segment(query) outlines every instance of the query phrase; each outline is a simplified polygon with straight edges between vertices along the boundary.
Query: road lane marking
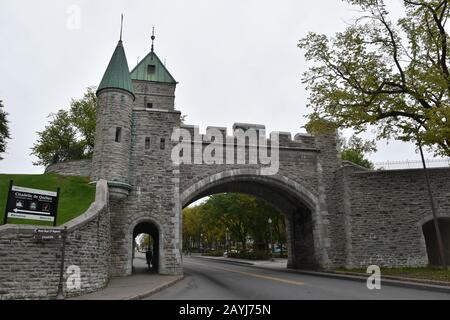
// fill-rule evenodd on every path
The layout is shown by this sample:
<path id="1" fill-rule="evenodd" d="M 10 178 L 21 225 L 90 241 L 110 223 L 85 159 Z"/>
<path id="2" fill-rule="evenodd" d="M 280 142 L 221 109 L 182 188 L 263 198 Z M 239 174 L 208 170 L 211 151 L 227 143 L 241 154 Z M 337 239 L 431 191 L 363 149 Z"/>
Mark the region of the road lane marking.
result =
<path id="1" fill-rule="evenodd" d="M 260 274 L 241 271 L 239 271 L 231 269 L 212 266 L 207 265 L 209 266 L 208 267 L 221 270 L 230 272 L 244 275 L 262 279 L 276 281 L 289 284 L 296 285 L 304 285 L 304 282 L 291 280 L 280 278 L 262 275 Z M 191 262 L 185 262 L 185 263 L 198 265 L 203 266 L 207 266 L 204 264 L 197 263 Z"/>

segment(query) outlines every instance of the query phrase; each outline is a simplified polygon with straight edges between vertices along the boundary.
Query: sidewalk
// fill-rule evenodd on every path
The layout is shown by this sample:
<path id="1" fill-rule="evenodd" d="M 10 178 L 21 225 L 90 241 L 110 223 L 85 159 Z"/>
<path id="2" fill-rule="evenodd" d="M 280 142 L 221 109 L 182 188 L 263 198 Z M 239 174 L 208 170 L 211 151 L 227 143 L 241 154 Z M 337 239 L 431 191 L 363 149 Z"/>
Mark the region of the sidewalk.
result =
<path id="1" fill-rule="evenodd" d="M 135 272 L 132 276 L 124 277 L 112 278 L 107 287 L 97 292 L 77 297 L 71 298 L 68 300 L 137 300 L 160 291 L 176 283 L 184 278 L 184 276 L 169 276 L 154 274 L 150 272 L 146 271 L 145 259 L 138 257 L 135 260 Z"/>

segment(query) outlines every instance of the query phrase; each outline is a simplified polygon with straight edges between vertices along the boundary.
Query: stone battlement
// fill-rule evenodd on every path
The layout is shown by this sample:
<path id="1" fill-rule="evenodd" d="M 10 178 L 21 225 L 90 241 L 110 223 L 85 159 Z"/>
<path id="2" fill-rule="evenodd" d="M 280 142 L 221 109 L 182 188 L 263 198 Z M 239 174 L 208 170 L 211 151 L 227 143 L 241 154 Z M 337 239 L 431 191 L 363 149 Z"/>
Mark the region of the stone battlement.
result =
<path id="1" fill-rule="evenodd" d="M 270 141 L 273 135 L 277 134 L 279 138 L 279 146 L 282 147 L 305 148 L 315 148 L 315 137 L 306 133 L 297 133 L 292 139 L 292 134 L 289 132 L 273 131 L 267 136 L 268 145 L 270 145 Z M 190 133 L 191 137 L 201 138 L 203 143 L 209 143 L 214 142 L 211 138 L 212 133 L 218 131 L 222 133 L 223 141 L 225 143 L 232 141 L 236 142 L 236 137 L 228 134 L 228 130 L 226 127 L 212 126 L 208 126 L 205 133 L 200 133 L 199 126 L 186 124 L 179 126 L 183 129 L 187 129 Z M 235 123 L 233 126 L 233 132 L 237 130 L 242 130 L 245 132 L 252 129 L 255 130 L 257 135 L 262 132 L 265 132 L 266 128 L 265 125 L 244 123 Z"/>

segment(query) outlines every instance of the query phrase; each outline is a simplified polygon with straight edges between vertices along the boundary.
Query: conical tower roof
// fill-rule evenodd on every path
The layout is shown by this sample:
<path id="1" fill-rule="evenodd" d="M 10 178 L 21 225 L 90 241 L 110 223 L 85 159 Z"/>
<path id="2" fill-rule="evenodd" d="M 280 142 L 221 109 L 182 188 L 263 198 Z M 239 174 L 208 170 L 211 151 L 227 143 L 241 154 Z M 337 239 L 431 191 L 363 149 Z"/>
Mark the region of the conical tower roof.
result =
<path id="1" fill-rule="evenodd" d="M 129 92 L 135 97 L 129 69 L 123 45 L 122 41 L 120 40 L 115 50 L 108 66 L 100 84 L 97 91 L 97 95 L 101 91 L 105 89 L 121 89 Z"/>

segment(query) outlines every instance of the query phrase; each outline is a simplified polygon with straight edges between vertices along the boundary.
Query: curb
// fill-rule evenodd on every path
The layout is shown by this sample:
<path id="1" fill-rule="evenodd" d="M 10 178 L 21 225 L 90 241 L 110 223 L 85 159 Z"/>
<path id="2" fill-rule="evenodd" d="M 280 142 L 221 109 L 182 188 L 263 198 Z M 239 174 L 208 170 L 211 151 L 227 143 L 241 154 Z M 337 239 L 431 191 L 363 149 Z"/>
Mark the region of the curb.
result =
<path id="1" fill-rule="evenodd" d="M 255 266 L 255 264 L 248 262 L 239 261 L 227 260 L 218 259 L 201 256 L 192 256 L 191 258 L 201 259 L 214 262 L 224 263 L 237 265 L 254 266 Z"/>
<path id="2" fill-rule="evenodd" d="M 174 285 L 184 279 L 185 278 L 184 274 L 176 279 L 152 289 L 146 292 L 142 293 L 129 297 L 127 297 L 121 300 L 139 300 L 145 298 L 161 291 Z"/>
<path id="3" fill-rule="evenodd" d="M 416 283 L 420 284 L 441 286 L 450 288 L 450 282 L 436 280 L 432 280 L 419 278 L 412 278 L 404 277 L 389 275 L 384 275 L 383 278 L 389 280 L 394 280 L 408 282 Z M 362 273 L 351 272 L 341 271 L 329 271 L 332 273 L 345 275 L 356 276 L 366 277 L 366 274 Z"/>
<path id="4" fill-rule="evenodd" d="M 404 278 L 399 279 L 385 278 L 381 277 L 381 285 L 385 284 L 387 285 L 399 287 L 415 289 L 431 291 L 437 292 L 450 293 L 450 286 L 432 284 L 422 283 L 416 281 L 404 280 Z M 369 275 L 365 276 L 357 274 L 352 275 L 346 274 L 339 274 L 331 272 L 319 272 L 302 270 L 290 269 L 286 269 L 287 272 L 294 273 L 309 275 L 314 276 L 318 276 L 331 278 L 343 280 L 347 280 L 361 282 L 366 282 Z M 256 267 L 263 269 L 268 269 L 270 268 Z"/>

